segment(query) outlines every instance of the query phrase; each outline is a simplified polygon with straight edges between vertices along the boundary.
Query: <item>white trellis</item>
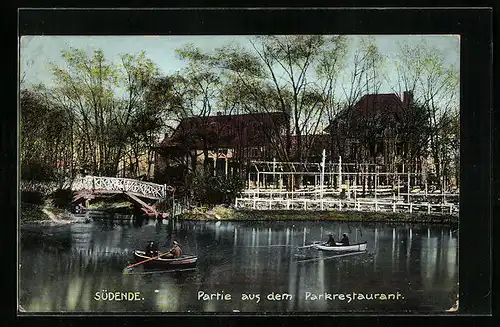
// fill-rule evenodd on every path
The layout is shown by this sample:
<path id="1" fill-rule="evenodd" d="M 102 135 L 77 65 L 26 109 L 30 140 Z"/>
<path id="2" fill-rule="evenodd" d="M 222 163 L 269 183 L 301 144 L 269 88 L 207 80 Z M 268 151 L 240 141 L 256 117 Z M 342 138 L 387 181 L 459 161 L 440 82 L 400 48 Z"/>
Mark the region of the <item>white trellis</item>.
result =
<path id="1" fill-rule="evenodd" d="M 327 162 L 324 150 L 321 163 L 314 162 L 304 163 L 297 162 L 257 161 L 252 162 L 255 171 L 248 174 L 248 187 L 236 201 L 235 208 L 246 208 L 259 210 L 295 209 L 304 210 L 347 210 L 409 212 L 445 213 L 452 214 L 458 213 L 459 193 L 446 193 L 442 186 L 436 190 L 430 191 L 427 184 L 419 186 L 418 181 L 422 180 L 422 174 L 417 172 L 417 169 L 403 165 L 402 172 L 388 171 L 385 166 L 369 163 L 345 163 L 340 156 L 337 162 Z"/>

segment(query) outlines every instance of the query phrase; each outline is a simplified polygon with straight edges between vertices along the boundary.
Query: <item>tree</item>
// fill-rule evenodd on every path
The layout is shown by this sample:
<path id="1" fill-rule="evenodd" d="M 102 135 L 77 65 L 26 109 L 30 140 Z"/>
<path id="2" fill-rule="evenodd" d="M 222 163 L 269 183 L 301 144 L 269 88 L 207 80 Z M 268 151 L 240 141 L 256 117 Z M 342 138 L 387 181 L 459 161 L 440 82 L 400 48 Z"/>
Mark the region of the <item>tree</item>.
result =
<path id="1" fill-rule="evenodd" d="M 348 63 L 341 82 L 342 94 L 339 102 L 343 112 L 338 111 L 330 116 L 330 121 L 340 120 L 342 127 L 335 123 L 334 129 L 330 132 L 334 134 L 339 156 L 349 157 L 348 148 L 355 139 L 358 142 L 360 147 L 365 149 L 365 152 L 369 155 L 365 158 L 370 162 L 374 163 L 376 158 L 376 147 L 385 129 L 384 117 L 373 117 L 370 112 L 365 115 L 360 115 L 354 112 L 354 107 L 364 94 L 366 95 L 379 93 L 384 77 L 385 59 L 379 50 L 373 37 L 361 37 L 358 44 L 353 44 L 356 48 L 352 57 L 352 62 Z M 351 126 L 354 121 L 355 125 Z M 364 105 L 372 105 L 367 103 Z"/>
<path id="2" fill-rule="evenodd" d="M 164 123 L 162 117 L 166 112 L 155 106 L 158 102 L 153 99 L 152 94 L 158 91 L 159 69 L 153 61 L 147 57 L 144 51 L 137 55 L 125 54 L 121 55 L 123 81 L 126 92 L 125 97 L 122 102 L 124 106 L 121 111 L 123 113 L 118 117 L 117 124 L 127 130 L 126 136 L 129 146 L 128 152 L 129 160 L 129 169 L 135 176 L 139 176 L 139 164 L 143 155 L 146 155 L 146 162 L 147 168 L 146 179 L 150 179 L 151 168 L 154 158 L 154 146 L 156 142 L 157 136 Z M 124 150 L 122 145 L 118 151 L 117 159 L 121 159 L 121 152 Z"/>
<path id="3" fill-rule="evenodd" d="M 196 122 L 200 122 L 196 135 L 191 135 L 196 141 L 200 140 L 202 144 L 203 164 L 203 170 L 205 174 L 209 174 L 209 148 L 213 140 L 213 135 L 210 135 L 210 129 L 208 125 L 208 117 L 213 115 L 216 111 L 216 102 L 221 90 L 221 80 L 218 72 L 212 69 L 213 67 L 210 56 L 202 53 L 200 49 L 189 44 L 184 47 L 176 50 L 178 57 L 186 61 L 188 65 L 183 72 L 182 78 L 177 79 L 183 82 L 182 85 L 185 105 L 183 106 L 184 110 L 178 112 L 179 120 L 189 117 L 196 117 Z M 191 159 L 193 169 L 195 169 L 196 158 L 197 154 L 191 152 L 195 149 L 189 149 L 191 153 Z"/>
<path id="4" fill-rule="evenodd" d="M 345 36 L 296 35 L 292 36 L 258 36 L 252 42 L 252 50 L 234 47 L 226 47 L 218 50 L 217 57 L 220 66 L 225 69 L 243 92 L 242 107 L 251 112 L 284 112 L 290 117 L 290 125 L 283 134 L 275 130 L 274 137 L 269 140 L 273 146 L 279 159 L 283 161 L 307 161 L 316 134 L 321 130 L 321 125 L 327 109 L 331 107 L 331 99 L 335 78 L 340 67 L 341 55 L 345 49 Z M 292 134 L 297 144 L 292 149 Z"/>
<path id="5" fill-rule="evenodd" d="M 45 89 L 41 86 L 37 86 L 31 89 L 22 89 L 20 97 L 20 118 L 21 122 L 20 129 L 20 139 L 21 178 L 25 180 L 50 181 L 56 181 L 62 184 L 66 178 L 71 176 L 72 172 L 72 151 L 71 144 L 72 140 L 71 129 L 71 118 L 65 110 L 50 100 Z"/>
<path id="6" fill-rule="evenodd" d="M 444 53 L 435 47 L 430 46 L 423 41 L 415 45 L 401 44 L 399 52 L 394 60 L 398 76 L 398 83 L 393 89 L 398 90 L 404 89 L 413 93 L 415 101 L 422 112 L 417 117 L 425 117 L 426 122 L 419 122 L 425 131 L 425 137 L 420 139 L 421 148 L 429 151 L 436 177 L 440 185 L 445 181 L 445 176 L 454 172 L 445 171 L 444 166 L 446 166 L 450 156 L 450 151 L 454 152 L 449 145 L 452 139 L 455 145 L 457 145 L 456 131 L 452 133 L 453 136 L 447 135 L 450 131 L 450 125 L 458 117 L 459 99 L 459 72 L 455 65 L 446 63 Z"/>
<path id="7" fill-rule="evenodd" d="M 72 48 L 68 51 L 62 51 L 62 56 L 67 65 L 66 69 L 55 65 L 51 66 L 57 85 L 55 92 L 65 108 L 69 110 L 75 119 L 78 137 L 80 141 L 77 145 L 77 155 L 82 166 L 86 166 L 90 169 L 90 173 L 96 175 L 103 175 L 111 172 L 106 163 L 117 161 L 109 157 L 114 154 L 110 146 L 110 136 L 109 129 L 116 121 L 115 110 L 116 102 L 113 96 L 114 87 L 118 86 L 118 77 L 116 67 L 106 61 L 102 51 L 95 50 L 91 58 L 82 50 Z"/>
<path id="8" fill-rule="evenodd" d="M 128 161 L 129 175 L 138 176 L 138 165 L 142 160 L 142 155 L 146 155 L 148 177 L 152 161 L 153 147 L 151 143 L 159 128 L 155 110 L 146 105 L 146 93 L 159 73 L 155 64 L 142 52 L 136 55 L 125 54 L 121 56 L 121 64 L 113 64 L 106 60 L 102 50 L 95 50 L 90 57 L 81 49 L 72 48 L 61 53 L 66 65 L 50 65 L 56 81 L 56 87 L 50 91 L 52 100 L 60 106 L 71 117 L 72 145 L 74 159 L 83 173 L 108 176 L 117 176 L 119 163 L 123 163 L 123 175 Z"/>

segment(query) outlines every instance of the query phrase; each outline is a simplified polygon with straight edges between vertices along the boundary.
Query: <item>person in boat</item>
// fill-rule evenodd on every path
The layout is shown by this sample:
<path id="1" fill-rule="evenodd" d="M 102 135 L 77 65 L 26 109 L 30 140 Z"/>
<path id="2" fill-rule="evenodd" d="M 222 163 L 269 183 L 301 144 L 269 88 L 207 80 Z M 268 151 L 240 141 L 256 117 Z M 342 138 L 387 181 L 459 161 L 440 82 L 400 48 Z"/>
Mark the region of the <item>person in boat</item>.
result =
<path id="1" fill-rule="evenodd" d="M 147 246 L 145 251 L 145 255 L 150 257 L 157 256 L 158 254 L 158 249 L 156 245 L 153 241 L 150 241 Z"/>
<path id="2" fill-rule="evenodd" d="M 182 251 L 180 247 L 178 242 L 174 240 L 173 243 L 172 247 L 168 254 L 163 257 L 166 258 L 177 258 L 181 257 L 182 253 Z"/>
<path id="3" fill-rule="evenodd" d="M 345 246 L 345 245 L 349 245 L 349 239 L 346 233 L 344 233 L 342 238 L 340 242 L 341 243 Z"/>
<path id="4" fill-rule="evenodd" d="M 336 244 L 335 240 L 334 239 L 332 234 L 327 235 L 329 236 L 329 238 L 325 244 L 325 245 L 330 246 L 335 246 Z"/>

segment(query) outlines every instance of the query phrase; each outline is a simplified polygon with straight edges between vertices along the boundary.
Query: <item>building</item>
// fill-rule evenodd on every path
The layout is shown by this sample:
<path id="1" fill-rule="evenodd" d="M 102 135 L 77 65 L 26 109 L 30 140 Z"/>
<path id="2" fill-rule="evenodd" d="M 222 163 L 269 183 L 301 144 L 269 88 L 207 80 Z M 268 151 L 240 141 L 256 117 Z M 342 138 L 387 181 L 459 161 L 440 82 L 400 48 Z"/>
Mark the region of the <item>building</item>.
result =
<path id="1" fill-rule="evenodd" d="M 289 141 L 289 161 L 296 157 L 298 140 L 297 135 L 290 135 L 290 120 L 287 114 L 279 112 L 236 115 L 196 116 L 182 119 L 171 136 L 166 136 L 159 146 L 155 163 L 155 179 L 160 183 L 169 182 L 175 178 L 183 178 L 188 172 L 201 168 L 215 175 L 231 175 L 239 172 L 246 176 L 249 161 L 285 161 L 280 153 Z M 301 162 L 321 162 L 322 149 L 326 150 L 327 162 L 336 163 L 340 155 L 343 162 L 379 165 L 379 172 L 422 172 L 422 152 L 425 147 L 419 143 L 422 134 L 419 129 L 426 124 L 421 122 L 411 92 L 404 92 L 402 98 L 396 94 L 365 94 L 354 106 L 341 110 L 322 135 L 302 135 Z M 352 169 L 360 169 L 353 165 Z"/>
<path id="2" fill-rule="evenodd" d="M 412 92 L 404 92 L 402 98 L 395 94 L 372 94 L 364 95 L 353 107 L 342 109 L 327 129 L 332 138 L 333 152 L 342 156 L 346 161 L 355 162 L 369 162 L 387 166 L 391 166 L 410 156 L 415 156 L 418 145 L 409 138 L 419 128 Z"/>
<path id="3" fill-rule="evenodd" d="M 196 116 L 182 119 L 170 138 L 167 134 L 159 146 L 157 152 L 155 170 L 155 179 L 160 182 L 167 182 L 162 179 L 181 178 L 189 172 L 201 167 L 208 169 L 213 173 L 229 175 L 242 171 L 245 164 L 252 160 L 272 160 L 279 145 L 279 137 L 287 131 L 289 120 L 287 114 L 280 112 L 272 112 L 270 113 L 258 113 L 235 115 L 224 115 L 219 113 L 215 116 L 208 116 L 204 117 Z"/>

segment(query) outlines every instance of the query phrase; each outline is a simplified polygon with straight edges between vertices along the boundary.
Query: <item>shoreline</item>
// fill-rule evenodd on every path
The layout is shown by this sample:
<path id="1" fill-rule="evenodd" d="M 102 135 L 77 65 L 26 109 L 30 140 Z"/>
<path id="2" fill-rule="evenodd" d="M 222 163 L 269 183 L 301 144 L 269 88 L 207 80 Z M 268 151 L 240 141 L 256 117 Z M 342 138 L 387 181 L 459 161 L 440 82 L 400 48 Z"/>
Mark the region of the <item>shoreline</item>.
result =
<path id="1" fill-rule="evenodd" d="M 180 220 L 193 221 L 328 221 L 351 222 L 395 223 L 417 223 L 458 225 L 459 221 L 459 217 L 450 215 L 439 215 L 417 214 L 369 212 L 349 211 L 314 211 L 292 210 L 268 210 L 264 211 L 256 210 L 237 210 L 226 208 L 219 209 L 215 208 L 206 213 L 200 212 L 190 212 L 181 214 L 178 216 Z"/>
<path id="2" fill-rule="evenodd" d="M 250 222 L 254 221 L 263 222 L 310 221 L 330 221 L 334 222 L 373 223 L 405 223 L 428 224 L 444 224 L 458 227 L 460 217 L 448 215 L 411 214 L 401 213 L 363 212 L 353 211 L 314 211 L 292 210 L 237 210 L 221 206 L 217 206 L 205 212 L 203 212 L 197 209 L 177 215 L 174 219 L 189 221 L 207 221 Z M 25 219 L 21 218 L 19 221 L 20 226 L 57 226 L 74 223 L 86 222 L 90 218 L 77 218 L 68 210 L 54 208 L 49 205 L 46 204 L 42 205 L 28 205 L 29 211 L 35 211 L 39 219 Z M 90 210 L 103 211 L 109 211 L 104 208 L 93 208 Z"/>
<path id="3" fill-rule="evenodd" d="M 26 203 L 21 205 L 25 205 L 27 210 L 20 210 L 19 214 L 19 218 L 18 222 L 20 227 L 45 226 L 61 226 L 69 224 L 76 223 L 84 222 L 87 220 L 84 218 L 78 218 L 74 217 L 70 211 L 63 209 L 58 209 L 53 207 L 49 204 L 32 204 Z M 36 215 L 36 218 L 29 217 L 29 220 L 26 216 L 31 214 Z"/>

